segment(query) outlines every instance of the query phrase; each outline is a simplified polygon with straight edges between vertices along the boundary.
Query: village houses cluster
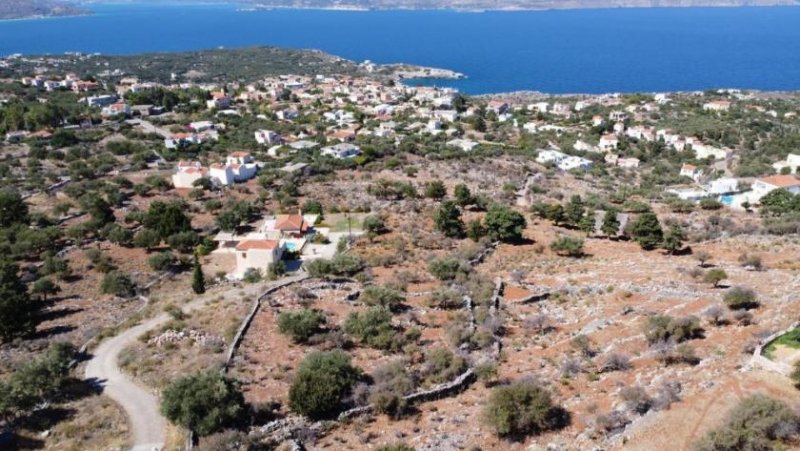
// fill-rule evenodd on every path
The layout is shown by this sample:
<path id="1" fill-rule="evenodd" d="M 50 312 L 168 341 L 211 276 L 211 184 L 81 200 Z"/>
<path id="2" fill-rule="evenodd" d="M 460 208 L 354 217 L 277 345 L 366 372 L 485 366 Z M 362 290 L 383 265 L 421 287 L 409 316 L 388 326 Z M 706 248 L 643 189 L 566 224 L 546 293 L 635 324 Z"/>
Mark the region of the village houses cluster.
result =
<path id="1" fill-rule="evenodd" d="M 205 165 L 185 158 L 178 162 L 171 180 L 177 189 L 192 189 L 206 179 L 214 186 L 223 187 L 253 179 L 264 164 L 254 160 L 253 153 L 280 160 L 298 152 L 309 151 L 338 160 L 354 159 L 362 154 L 361 137 L 377 137 L 399 146 L 408 136 L 423 136 L 439 140 L 453 152 L 472 152 L 482 148 L 502 147 L 506 145 L 475 129 L 470 120 L 485 116 L 513 130 L 516 135 L 569 136 L 567 141 L 550 140 L 548 147 L 535 150 L 535 162 L 563 171 L 589 171 L 597 164 L 636 172 L 643 163 L 624 151 L 628 143 L 659 143 L 687 156 L 679 174 L 687 183 L 667 188 L 667 192 L 684 200 L 699 201 L 710 196 L 735 209 L 755 203 L 765 194 L 780 187 L 799 193 L 800 183 L 794 176 L 800 166 L 800 155 L 792 154 L 773 165 L 776 174 L 743 181 L 728 175 L 720 176 L 736 151 L 662 127 L 648 120 L 649 115 L 674 102 L 669 94 L 656 94 L 648 102 L 627 105 L 619 94 L 552 98 L 522 105 L 498 99 L 457 105 L 458 91 L 449 88 L 417 87 L 370 78 L 350 76 L 273 76 L 248 84 L 175 83 L 167 85 L 122 76 L 110 91 L 102 81 L 83 81 L 72 73 L 58 79 L 41 75 L 22 78 L 22 84 L 45 90 L 67 89 L 87 95 L 80 100 L 100 112 L 105 121 L 124 121 L 163 138 L 164 148 L 179 152 L 186 148 L 220 140 L 227 133 L 226 116 L 251 116 L 268 124 L 287 124 L 295 127 L 259 128 L 252 133 L 251 149 L 230 153 L 225 160 Z M 227 237 L 225 249 L 237 251 L 237 276 L 253 265 L 264 270 L 264 262 L 275 261 L 290 242 L 294 250 L 302 251 L 305 241 L 287 242 L 287 232 L 295 239 L 313 229 L 313 220 L 302 215 L 275 219 L 255 236 L 239 239 Z M 171 90 L 199 89 L 206 92 L 204 120 L 175 125 L 168 129 L 152 123 L 153 118 L 169 117 L 173 113 L 154 105 L 132 105 L 126 100 L 130 94 L 157 88 Z M 729 90 L 724 100 L 711 100 L 701 105 L 705 114 L 727 114 L 744 94 Z M 572 120 L 586 111 L 599 111 L 588 121 Z M 304 119 L 311 114 L 317 122 L 310 126 Z M 703 169 L 694 162 L 705 161 Z M 46 139 L 51 131 L 41 130 Z M 773 111 L 760 111 L 773 116 Z"/>

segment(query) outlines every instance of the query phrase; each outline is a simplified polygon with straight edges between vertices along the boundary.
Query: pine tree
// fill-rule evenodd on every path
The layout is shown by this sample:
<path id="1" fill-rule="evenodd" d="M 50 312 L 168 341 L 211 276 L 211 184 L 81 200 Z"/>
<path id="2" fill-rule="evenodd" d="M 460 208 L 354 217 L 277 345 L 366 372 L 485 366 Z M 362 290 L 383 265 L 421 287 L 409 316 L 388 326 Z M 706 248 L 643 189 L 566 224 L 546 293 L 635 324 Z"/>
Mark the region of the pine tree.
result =
<path id="1" fill-rule="evenodd" d="M 587 234 L 587 236 L 592 235 L 595 230 L 595 210 L 590 210 L 585 214 L 584 214 L 580 221 L 578 225 L 579 229 Z"/>
<path id="2" fill-rule="evenodd" d="M 194 266 L 193 268 L 192 287 L 193 291 L 197 294 L 201 294 L 205 293 L 206 288 L 204 275 L 203 272 L 202 267 L 197 256 L 195 256 Z"/>
<path id="3" fill-rule="evenodd" d="M 660 225 L 658 218 L 655 213 L 647 212 L 639 216 L 632 226 L 631 233 L 635 241 L 645 250 L 651 250 L 659 246 L 663 243 L 663 231 Z"/>
<path id="4" fill-rule="evenodd" d="M 564 209 L 565 221 L 570 227 L 579 227 L 580 222 L 586 211 L 583 201 L 579 195 L 573 195 Z"/>
<path id="5" fill-rule="evenodd" d="M 605 213 L 601 227 L 602 233 L 609 237 L 615 237 L 619 231 L 620 223 L 617 218 L 618 211 L 614 209 L 608 209 Z"/>

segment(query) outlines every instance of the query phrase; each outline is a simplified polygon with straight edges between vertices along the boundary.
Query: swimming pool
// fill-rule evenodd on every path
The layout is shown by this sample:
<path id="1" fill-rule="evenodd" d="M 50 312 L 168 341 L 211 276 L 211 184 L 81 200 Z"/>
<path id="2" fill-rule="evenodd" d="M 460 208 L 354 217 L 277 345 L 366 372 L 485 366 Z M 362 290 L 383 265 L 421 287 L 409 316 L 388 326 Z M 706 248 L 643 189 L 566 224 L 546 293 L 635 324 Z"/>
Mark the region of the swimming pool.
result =
<path id="1" fill-rule="evenodd" d="M 734 196 L 729 194 L 725 195 L 720 196 L 720 202 L 725 205 L 729 206 L 733 204 L 734 200 Z"/>

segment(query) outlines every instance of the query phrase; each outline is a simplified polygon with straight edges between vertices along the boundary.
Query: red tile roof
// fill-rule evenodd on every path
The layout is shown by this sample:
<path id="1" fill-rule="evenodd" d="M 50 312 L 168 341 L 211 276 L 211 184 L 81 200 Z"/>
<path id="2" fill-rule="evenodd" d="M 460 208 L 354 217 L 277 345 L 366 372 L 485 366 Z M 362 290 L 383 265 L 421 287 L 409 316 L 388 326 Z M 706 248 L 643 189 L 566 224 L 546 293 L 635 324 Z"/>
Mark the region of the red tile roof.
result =
<path id="1" fill-rule="evenodd" d="M 791 175 L 773 175 L 769 176 L 758 179 L 763 182 L 771 185 L 785 188 L 788 187 L 800 186 L 800 180 Z"/>
<path id="2" fill-rule="evenodd" d="M 276 222 L 275 229 L 281 231 L 290 230 L 297 230 L 304 231 L 308 230 L 308 225 L 306 224 L 302 215 L 278 215 L 276 218 Z"/>
<path id="3" fill-rule="evenodd" d="M 237 245 L 236 250 L 274 250 L 279 246 L 279 242 L 275 240 L 264 240 L 256 239 L 254 240 L 246 240 L 242 241 Z"/>

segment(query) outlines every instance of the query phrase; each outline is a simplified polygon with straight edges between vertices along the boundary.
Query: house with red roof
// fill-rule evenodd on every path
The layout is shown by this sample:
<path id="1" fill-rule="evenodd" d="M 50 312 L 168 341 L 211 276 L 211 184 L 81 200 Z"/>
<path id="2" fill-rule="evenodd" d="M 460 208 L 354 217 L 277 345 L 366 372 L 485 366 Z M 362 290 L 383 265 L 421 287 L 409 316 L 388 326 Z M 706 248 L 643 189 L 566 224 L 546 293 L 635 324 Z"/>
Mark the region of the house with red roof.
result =
<path id="1" fill-rule="evenodd" d="M 262 275 L 266 274 L 270 266 L 281 260 L 284 248 L 279 240 L 253 238 L 240 241 L 235 248 L 236 262 L 236 269 L 233 277 L 242 278 L 249 270 L 258 270 Z"/>
<path id="2" fill-rule="evenodd" d="M 785 189 L 793 194 L 800 194 L 800 179 L 798 179 L 792 175 L 773 175 L 757 179 L 752 185 L 753 197 L 758 200 L 768 193 L 777 189 Z"/>

